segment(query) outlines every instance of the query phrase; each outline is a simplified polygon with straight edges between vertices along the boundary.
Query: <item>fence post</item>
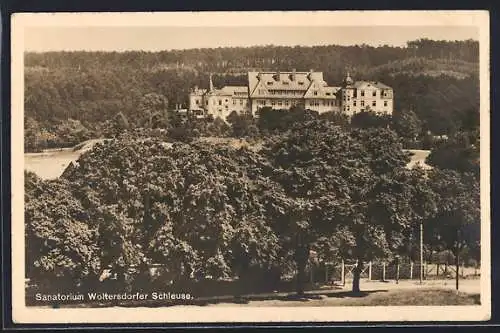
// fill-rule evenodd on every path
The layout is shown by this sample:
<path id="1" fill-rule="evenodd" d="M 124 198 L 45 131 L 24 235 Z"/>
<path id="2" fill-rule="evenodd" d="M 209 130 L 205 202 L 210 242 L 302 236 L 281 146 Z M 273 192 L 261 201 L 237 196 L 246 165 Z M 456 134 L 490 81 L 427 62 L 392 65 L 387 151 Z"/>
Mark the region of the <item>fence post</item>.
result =
<path id="1" fill-rule="evenodd" d="M 372 261 L 370 261 L 369 264 L 368 279 L 370 282 L 372 279 Z"/>
<path id="2" fill-rule="evenodd" d="M 400 283 L 399 282 L 399 270 L 400 268 L 399 263 L 399 259 L 398 262 L 396 264 L 396 284 Z"/>
<path id="3" fill-rule="evenodd" d="M 383 263 L 383 267 L 382 276 L 382 281 L 385 281 L 386 270 L 386 266 L 384 261 Z"/>
<path id="4" fill-rule="evenodd" d="M 345 286 L 345 266 L 344 261 L 342 258 L 341 269 L 341 273 L 342 285 Z"/>

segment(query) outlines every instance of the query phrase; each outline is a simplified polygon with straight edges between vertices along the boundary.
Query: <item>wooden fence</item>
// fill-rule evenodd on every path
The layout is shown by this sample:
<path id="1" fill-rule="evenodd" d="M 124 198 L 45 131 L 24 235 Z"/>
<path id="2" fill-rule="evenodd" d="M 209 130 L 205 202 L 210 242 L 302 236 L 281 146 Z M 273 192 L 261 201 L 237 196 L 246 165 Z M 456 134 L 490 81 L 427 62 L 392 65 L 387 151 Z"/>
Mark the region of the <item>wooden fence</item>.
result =
<path id="1" fill-rule="evenodd" d="M 455 278 L 456 270 L 454 265 L 430 263 L 425 262 L 421 265 L 417 262 L 403 262 L 399 263 L 393 262 L 369 262 L 364 264 L 361 273 L 361 279 L 385 281 L 388 280 L 420 280 L 420 270 L 423 270 L 423 280 L 436 279 L 448 279 Z M 322 263 L 311 266 L 309 270 L 311 282 L 320 283 L 324 282 L 329 283 L 338 283 L 345 284 L 345 281 L 353 279 L 354 270 L 357 264 L 356 262 L 342 260 L 340 263 Z M 459 277 L 463 278 L 479 276 L 480 267 L 467 267 L 461 264 L 459 271 Z"/>

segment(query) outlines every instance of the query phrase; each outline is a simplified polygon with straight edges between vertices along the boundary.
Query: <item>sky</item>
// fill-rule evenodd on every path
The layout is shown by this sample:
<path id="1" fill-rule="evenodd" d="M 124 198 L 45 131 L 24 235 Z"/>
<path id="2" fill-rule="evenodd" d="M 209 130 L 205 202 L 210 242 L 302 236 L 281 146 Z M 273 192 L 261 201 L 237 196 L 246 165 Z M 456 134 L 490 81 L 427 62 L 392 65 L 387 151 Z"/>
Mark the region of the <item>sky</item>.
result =
<path id="1" fill-rule="evenodd" d="M 479 32 L 476 26 L 320 26 L 275 26 L 199 27 L 163 26 L 159 27 L 149 26 L 104 26 L 70 27 L 44 26 L 42 27 L 26 27 L 24 31 L 24 42 L 25 50 L 38 52 L 67 50 L 108 51 L 142 50 L 149 51 L 200 48 L 233 47 L 245 47 L 259 45 L 309 46 L 318 45 L 346 45 L 365 44 L 377 46 L 386 44 L 392 46 L 405 46 L 407 41 L 423 38 L 443 40 L 454 40 L 479 39 Z"/>

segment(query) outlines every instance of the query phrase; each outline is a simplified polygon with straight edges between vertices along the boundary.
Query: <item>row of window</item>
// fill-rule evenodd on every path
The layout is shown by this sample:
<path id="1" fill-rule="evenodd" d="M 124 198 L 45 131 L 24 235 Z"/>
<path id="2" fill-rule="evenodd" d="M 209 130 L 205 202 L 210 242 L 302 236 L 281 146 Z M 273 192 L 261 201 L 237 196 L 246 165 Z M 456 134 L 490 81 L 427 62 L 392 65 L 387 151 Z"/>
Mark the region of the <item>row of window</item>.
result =
<path id="1" fill-rule="evenodd" d="M 304 91 L 302 90 L 269 90 L 269 93 L 272 95 L 281 95 L 298 96 L 302 96 L 304 95 Z"/>
<path id="2" fill-rule="evenodd" d="M 287 100 L 273 100 L 269 101 L 263 100 L 256 100 L 257 105 L 262 106 L 283 106 L 288 106 L 295 105 L 299 103 L 299 101 Z"/>
<path id="3" fill-rule="evenodd" d="M 289 82 L 287 81 L 282 81 L 281 84 L 285 85 L 289 85 Z M 267 81 L 267 85 L 272 85 L 275 83 L 272 81 Z M 300 85 L 304 85 L 304 82 L 302 81 L 298 81 L 299 86 Z"/>
<path id="4" fill-rule="evenodd" d="M 248 100 L 244 99 L 239 99 L 239 105 L 246 105 L 248 104 Z M 232 104 L 235 105 L 237 104 L 237 100 L 235 99 L 233 99 Z"/>
<path id="5" fill-rule="evenodd" d="M 387 97 L 388 95 L 388 94 L 387 90 L 382 90 L 380 96 L 383 97 Z M 377 90 L 373 90 L 372 93 L 372 95 L 373 97 L 377 97 Z M 360 96 L 363 97 L 365 96 L 365 92 L 364 90 L 360 90 Z M 357 97 L 356 90 L 354 96 Z"/>
<path id="6" fill-rule="evenodd" d="M 282 100 L 274 101 L 258 100 L 255 102 L 259 105 L 264 106 L 269 105 L 273 106 L 277 105 L 280 106 L 284 105 L 286 106 L 293 105 L 297 103 L 297 101 L 291 101 L 287 100 L 283 101 Z M 328 106 L 336 106 L 337 104 L 335 100 L 323 100 L 322 102 L 318 100 L 311 100 L 307 105 L 314 106 L 321 106 L 319 105 Z M 248 105 L 248 100 L 244 99 L 233 99 L 232 102 L 233 106 L 238 104 L 242 106 L 244 105 Z M 370 106 L 377 107 L 377 101 L 373 100 Z M 365 100 L 360 100 L 360 106 L 363 107 L 365 106 Z M 383 106 L 386 107 L 388 106 L 388 101 L 383 101 Z M 353 100 L 353 106 L 356 107 L 357 105 L 357 100 Z M 217 104 L 220 106 L 222 105 L 222 100 L 219 99 Z M 196 105 L 199 105 L 199 100 L 196 100 Z M 216 105 L 216 101 L 214 99 L 212 104 Z M 226 104 L 228 101 L 226 98 L 225 100 Z M 208 99 L 205 104 L 208 105 Z M 351 100 L 348 97 L 347 100 Z M 344 98 L 345 101 L 345 95 Z"/>
<path id="7" fill-rule="evenodd" d="M 372 101 L 371 105 L 374 107 L 378 106 L 377 105 L 377 101 Z M 360 101 L 360 106 L 363 107 L 365 106 L 365 101 L 363 100 Z M 386 107 L 388 106 L 388 101 L 383 101 L 383 106 Z M 357 106 L 357 101 L 353 101 L 353 106 Z"/>
<path id="8" fill-rule="evenodd" d="M 319 105 L 328 106 L 336 106 L 337 104 L 335 100 L 323 100 L 322 103 L 318 100 L 313 100 L 309 102 L 310 107 L 311 106 L 321 106 Z"/>

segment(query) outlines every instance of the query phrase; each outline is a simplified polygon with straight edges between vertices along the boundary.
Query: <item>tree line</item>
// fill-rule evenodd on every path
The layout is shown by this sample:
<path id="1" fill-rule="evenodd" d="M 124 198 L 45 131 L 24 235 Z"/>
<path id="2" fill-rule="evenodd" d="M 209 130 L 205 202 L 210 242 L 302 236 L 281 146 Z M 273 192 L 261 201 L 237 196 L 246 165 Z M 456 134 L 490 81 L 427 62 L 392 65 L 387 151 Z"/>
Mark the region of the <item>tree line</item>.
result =
<path id="1" fill-rule="evenodd" d="M 395 88 L 395 110 L 410 109 L 416 113 L 425 128 L 435 134 L 450 134 L 478 120 L 478 41 L 445 42 L 423 40 L 410 43 L 405 47 L 336 46 L 296 47 L 269 46 L 263 47 L 202 49 L 194 50 L 149 52 L 136 51 L 126 52 L 53 52 L 25 54 L 25 131 L 29 133 L 25 148 L 29 152 L 51 147 L 69 146 L 81 139 L 100 137 L 106 130 L 104 124 L 121 113 L 126 116 L 131 127 L 141 127 L 141 113 L 146 96 L 156 95 L 165 100 L 164 109 L 169 110 L 180 104 L 187 108 L 188 90 L 194 86 L 207 87 L 209 72 L 216 73 L 213 78 L 215 86 L 247 84 L 246 72 L 253 69 L 286 70 L 293 68 L 306 71 L 311 68 L 323 72 L 325 80 L 331 85 L 339 85 L 349 67 L 355 79 L 375 80 L 383 82 Z M 68 131 L 78 133 L 74 138 L 69 137 Z"/>
<path id="2" fill-rule="evenodd" d="M 480 216 L 478 176 L 473 171 L 435 161 L 435 170 L 407 169 L 409 159 L 396 132 L 386 126 L 339 126 L 335 117 L 317 119 L 304 112 L 302 121 L 293 122 L 287 131 L 273 129 L 268 117 L 270 135 L 264 137 L 261 149 L 235 148 L 231 146 L 196 142 L 168 144 L 161 138 L 125 130 L 87 152 L 60 179 L 43 181 L 31 173 L 25 173 L 26 273 L 32 281 L 58 288 L 81 286 L 96 280 L 103 269 L 110 268 L 117 273 L 117 286 L 134 290 L 148 287 L 152 279 L 146 272 L 151 264 L 162 264 L 166 270 L 159 283 L 165 286 L 187 286 L 189 282 L 225 279 L 242 280 L 245 284 L 268 283 L 273 289 L 283 276 L 293 273 L 298 295 L 303 294 L 310 251 L 315 251 L 321 261 L 335 261 L 342 257 L 358 260 L 352 287 L 355 292 L 360 290 L 360 274 L 364 263 L 376 259 L 391 259 L 398 255 L 407 256 L 420 224 L 424 223 L 427 232 L 426 245 L 437 250 L 451 250 L 459 258 L 466 252 L 479 260 Z M 455 144 L 467 149 L 474 143 L 457 140 Z M 471 158 L 456 149 L 456 159 Z"/>

